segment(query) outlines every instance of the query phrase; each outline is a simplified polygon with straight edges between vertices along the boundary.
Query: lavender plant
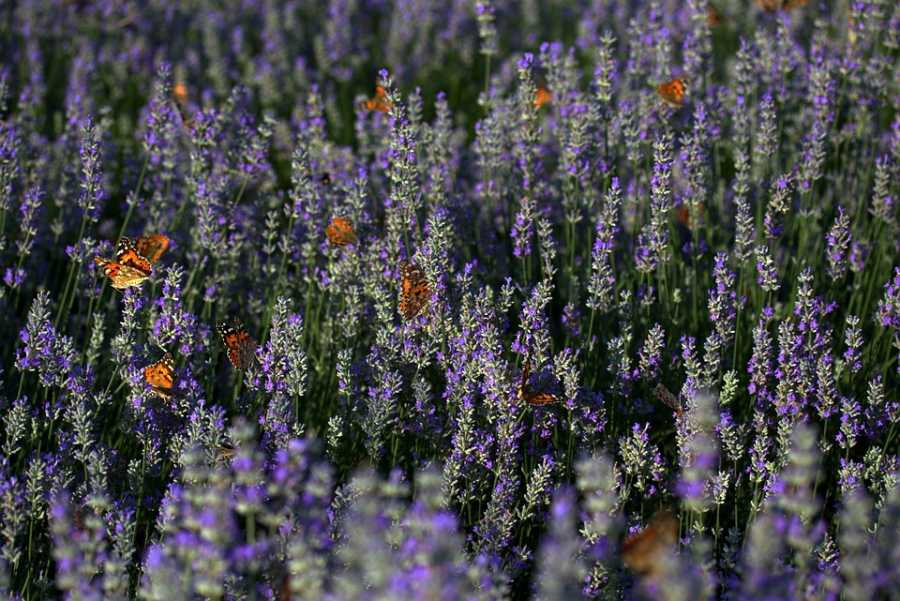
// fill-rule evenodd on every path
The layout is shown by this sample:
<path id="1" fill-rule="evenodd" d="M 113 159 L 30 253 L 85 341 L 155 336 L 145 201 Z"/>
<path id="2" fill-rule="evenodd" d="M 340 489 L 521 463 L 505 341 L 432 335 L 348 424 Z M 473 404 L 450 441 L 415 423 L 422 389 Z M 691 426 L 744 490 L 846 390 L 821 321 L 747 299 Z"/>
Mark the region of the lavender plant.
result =
<path id="1" fill-rule="evenodd" d="M 900 212 L 900 115 L 897 107 L 900 11 L 884 0 L 843 2 L 700 0 L 685 2 L 350 0 L 319 2 L 142 2 L 23 0 L 0 5 L 0 332 L 7 340 L 0 357 L 0 599 L 218 600 L 555 599 L 895 599 L 900 588 Z"/>

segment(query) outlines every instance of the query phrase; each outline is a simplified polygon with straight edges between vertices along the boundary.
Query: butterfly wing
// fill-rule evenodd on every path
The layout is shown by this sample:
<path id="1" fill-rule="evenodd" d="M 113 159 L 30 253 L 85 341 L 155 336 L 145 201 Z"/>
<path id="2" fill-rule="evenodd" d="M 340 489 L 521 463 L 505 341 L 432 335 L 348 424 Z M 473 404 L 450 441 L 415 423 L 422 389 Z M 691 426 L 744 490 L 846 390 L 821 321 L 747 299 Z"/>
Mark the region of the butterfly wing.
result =
<path id="1" fill-rule="evenodd" d="M 683 80 L 679 78 L 675 78 L 668 82 L 660 84 L 657 89 L 658 95 L 668 104 L 676 108 L 682 106 L 687 89 Z"/>
<path id="2" fill-rule="evenodd" d="M 557 396 L 549 392 L 543 391 L 539 392 L 524 392 L 524 400 L 529 404 L 535 406 L 540 406 L 552 404 L 558 402 L 559 400 Z"/>
<path id="3" fill-rule="evenodd" d="M 152 391 L 158 396 L 164 399 L 171 398 L 174 385 L 174 361 L 172 355 L 167 352 L 161 360 L 144 368 L 144 379 L 150 386 Z"/>
<path id="4" fill-rule="evenodd" d="M 658 383 L 654 389 L 654 394 L 658 400 L 673 410 L 677 415 L 681 415 L 683 412 L 683 408 L 681 403 L 677 396 L 670 391 L 669 391 L 667 387 L 661 383 Z"/>
<path id="5" fill-rule="evenodd" d="M 363 107 L 368 111 L 376 111 L 386 113 L 392 108 L 392 103 L 387 98 L 386 90 L 381 86 L 376 86 L 375 96 L 365 101 Z"/>
<path id="6" fill-rule="evenodd" d="M 236 369 L 242 370 L 248 368 L 255 361 L 256 341 L 252 338 L 239 320 L 235 319 L 231 324 L 225 323 L 220 324 L 219 329 L 223 342 L 226 348 L 229 360 Z"/>
<path id="7" fill-rule="evenodd" d="M 116 257 L 116 261 L 122 264 L 145 273 L 148 277 L 152 271 L 152 263 L 139 251 L 136 242 L 124 236 L 119 242 L 117 246 Z"/>
<path id="8" fill-rule="evenodd" d="M 121 290 L 131 287 L 136 287 L 141 285 L 149 276 L 149 272 L 134 267 L 111 259 L 96 257 L 94 262 L 103 269 L 104 275 L 110 279 L 112 287 Z"/>
<path id="9" fill-rule="evenodd" d="M 670 512 L 664 511 L 656 515 L 644 529 L 628 537 L 623 541 L 621 549 L 621 557 L 626 566 L 636 573 L 643 575 L 652 575 L 659 567 L 663 554 L 674 547 L 678 536 L 678 522 Z"/>
<path id="10" fill-rule="evenodd" d="M 325 230 L 326 235 L 330 243 L 335 246 L 345 246 L 356 242 L 357 238 L 352 223 L 349 219 L 342 217 L 334 217 Z"/>
<path id="11" fill-rule="evenodd" d="M 547 88 L 543 87 L 538 87 L 536 91 L 533 103 L 535 108 L 539 109 L 548 104 L 552 101 L 552 93 Z"/>
<path id="12" fill-rule="evenodd" d="M 401 315 L 408 320 L 418 315 L 427 304 L 430 298 L 431 292 L 427 279 L 423 271 L 417 266 L 409 262 L 404 261 L 401 265 L 401 290 L 399 308 Z"/>
<path id="13" fill-rule="evenodd" d="M 157 262 L 162 255 L 168 248 L 171 240 L 163 234 L 156 233 L 139 237 L 135 242 L 135 247 L 138 253 L 144 257 L 152 264 Z"/>

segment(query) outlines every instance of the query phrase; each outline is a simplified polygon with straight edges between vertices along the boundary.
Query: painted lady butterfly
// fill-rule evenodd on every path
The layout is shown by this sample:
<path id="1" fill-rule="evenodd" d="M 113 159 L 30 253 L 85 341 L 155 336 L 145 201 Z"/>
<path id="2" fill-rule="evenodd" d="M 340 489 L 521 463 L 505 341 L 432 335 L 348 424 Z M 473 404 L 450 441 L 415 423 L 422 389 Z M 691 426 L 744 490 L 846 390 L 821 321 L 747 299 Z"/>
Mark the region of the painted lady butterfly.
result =
<path id="1" fill-rule="evenodd" d="M 375 96 L 363 102 L 362 107 L 367 111 L 376 111 L 384 113 L 389 112 L 393 105 L 387 98 L 386 91 L 383 86 L 376 86 Z"/>
<path id="2" fill-rule="evenodd" d="M 539 109 L 548 104 L 552 102 L 552 93 L 546 87 L 540 86 L 536 90 L 533 102 L 534 108 Z"/>
<path id="3" fill-rule="evenodd" d="M 352 223 L 348 218 L 342 217 L 334 217 L 325 229 L 326 235 L 330 243 L 334 246 L 344 246 L 355 243 L 357 239 Z"/>
<path id="4" fill-rule="evenodd" d="M 152 392 L 163 399 L 167 399 L 171 398 L 174 385 L 174 360 L 171 354 L 167 352 L 162 359 L 144 368 L 144 379 L 151 388 Z"/>
<path id="5" fill-rule="evenodd" d="M 773 13 L 779 11 L 779 10 L 787 12 L 799 7 L 805 6 L 809 0 L 755 0 L 758 7 L 766 12 Z"/>
<path id="6" fill-rule="evenodd" d="M 529 390 L 528 385 L 528 381 L 530 374 L 530 359 L 526 357 L 522 372 L 521 380 L 517 389 L 517 396 L 519 400 L 534 406 L 539 406 L 546 405 L 558 402 L 559 398 L 555 395 L 549 392 L 545 391 L 538 392 Z"/>
<path id="7" fill-rule="evenodd" d="M 684 103 L 684 99 L 687 89 L 685 82 L 679 78 L 675 78 L 670 81 L 658 85 L 657 92 L 661 99 L 671 106 L 675 108 L 681 107 Z"/>
<path id="8" fill-rule="evenodd" d="M 401 286 L 399 308 L 401 315 L 408 320 L 419 314 L 428 303 L 431 295 L 431 290 L 424 272 L 417 266 L 407 261 L 403 261 L 400 266 L 401 270 Z"/>
<path id="9" fill-rule="evenodd" d="M 638 532 L 625 538 L 622 544 L 621 553 L 623 563 L 634 572 L 646 576 L 653 576 L 659 571 L 664 554 L 672 549 L 677 544 L 679 523 L 669 511 L 662 511 L 655 516 L 645 528 Z"/>
<path id="10" fill-rule="evenodd" d="M 235 368 L 241 370 L 248 368 L 255 360 L 256 346 L 256 342 L 249 334 L 239 319 L 235 318 L 229 323 L 223 322 L 219 324 L 218 329 L 227 350 L 227 354 L 230 361 Z"/>
<path id="11" fill-rule="evenodd" d="M 113 287 L 120 290 L 141 285 L 152 274 L 152 266 L 169 247 L 169 238 L 161 234 L 146 235 L 134 240 L 123 236 L 117 246 L 115 260 L 95 256 L 95 263 L 103 268 L 104 273 L 111 281 Z"/>

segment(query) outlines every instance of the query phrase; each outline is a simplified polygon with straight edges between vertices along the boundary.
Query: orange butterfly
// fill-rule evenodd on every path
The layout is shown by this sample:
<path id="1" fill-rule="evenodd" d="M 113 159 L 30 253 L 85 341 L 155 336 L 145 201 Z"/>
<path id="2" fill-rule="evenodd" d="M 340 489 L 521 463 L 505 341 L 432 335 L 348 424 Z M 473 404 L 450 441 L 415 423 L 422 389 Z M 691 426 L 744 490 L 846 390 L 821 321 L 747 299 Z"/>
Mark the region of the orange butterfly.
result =
<path id="1" fill-rule="evenodd" d="M 174 360 L 171 354 L 167 352 L 162 359 L 144 368 L 144 379 L 150 386 L 153 393 L 162 398 L 167 400 L 171 398 L 174 385 Z"/>
<path id="2" fill-rule="evenodd" d="M 417 266 L 407 261 L 403 261 L 400 266 L 401 270 L 401 288 L 399 310 L 402 316 L 408 320 L 418 315 L 427 304 L 431 295 L 431 290 L 424 272 Z"/>
<path id="3" fill-rule="evenodd" d="M 392 108 L 393 104 L 388 100 L 386 92 L 383 86 L 377 85 L 375 92 L 375 96 L 363 102 L 363 108 L 367 111 L 376 111 L 386 113 Z"/>
<path id="4" fill-rule="evenodd" d="M 153 265 L 167 249 L 169 245 L 169 239 L 160 233 L 146 236 L 142 236 L 134 241 L 126 237 L 122 237 L 117 246 L 115 260 L 95 256 L 95 263 L 103 268 L 104 273 L 111 281 L 113 287 L 120 290 L 141 285 L 151 274 Z"/>
<path id="5" fill-rule="evenodd" d="M 534 406 L 539 406 L 551 404 L 559 401 L 558 397 L 551 393 L 546 391 L 539 392 L 528 390 L 528 379 L 530 375 L 530 359 L 526 357 L 523 367 L 521 379 L 517 389 L 517 398 L 522 401 Z"/>
<path id="6" fill-rule="evenodd" d="M 796 8 L 801 7 L 806 5 L 808 0 L 755 0 L 758 7 L 767 12 L 772 13 L 779 11 L 790 11 Z"/>
<path id="7" fill-rule="evenodd" d="M 348 218 L 342 217 L 334 217 L 325 229 L 326 235 L 330 243 L 334 246 L 344 246 L 355 243 L 357 239 L 352 223 Z"/>
<path id="8" fill-rule="evenodd" d="M 540 85 L 535 92 L 533 104 L 536 109 L 539 109 L 548 104 L 552 102 L 552 93 L 546 88 Z"/>
<path id="9" fill-rule="evenodd" d="M 621 557 L 626 566 L 635 572 L 644 576 L 653 576 L 659 573 L 664 554 L 671 551 L 677 542 L 679 525 L 677 519 L 668 511 L 662 511 L 656 515 L 646 527 L 640 531 L 625 538 L 621 548 Z"/>
<path id="10" fill-rule="evenodd" d="M 239 319 L 235 318 L 229 323 L 223 322 L 219 324 L 218 329 L 227 350 L 227 354 L 230 361 L 235 368 L 241 370 L 248 368 L 255 360 L 256 346 L 256 342 L 248 333 Z"/>
<path id="11" fill-rule="evenodd" d="M 175 99 L 179 104 L 184 105 L 187 103 L 188 97 L 188 89 L 184 82 L 179 81 L 174 85 L 172 89 L 173 95 Z"/>
<path id="12" fill-rule="evenodd" d="M 710 4 L 707 9 L 706 19 L 708 27 L 715 27 L 719 26 L 722 22 L 722 18 L 718 11 Z"/>
<path id="13" fill-rule="evenodd" d="M 679 78 L 674 78 L 671 81 L 659 84 L 656 91 L 663 101 L 675 108 L 681 107 L 684 102 L 684 98 L 687 91 L 687 88 L 683 80 Z"/>

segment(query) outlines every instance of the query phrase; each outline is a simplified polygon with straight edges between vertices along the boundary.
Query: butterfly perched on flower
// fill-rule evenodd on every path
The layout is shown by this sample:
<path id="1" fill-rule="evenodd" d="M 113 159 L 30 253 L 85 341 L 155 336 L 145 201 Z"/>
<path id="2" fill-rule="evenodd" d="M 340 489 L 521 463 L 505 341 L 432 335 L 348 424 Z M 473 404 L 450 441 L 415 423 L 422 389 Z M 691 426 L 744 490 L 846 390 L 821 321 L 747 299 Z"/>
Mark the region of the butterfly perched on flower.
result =
<path id="1" fill-rule="evenodd" d="M 95 257 L 95 263 L 103 268 L 104 273 L 111 281 L 113 287 L 120 290 L 140 285 L 152 274 L 152 265 L 156 263 L 169 246 L 169 238 L 161 234 L 150 234 L 133 240 L 123 236 L 116 247 L 116 259 Z"/>
<path id="2" fill-rule="evenodd" d="M 185 83 L 181 81 L 177 81 L 173 86 L 172 91 L 174 98 L 178 103 L 182 105 L 186 105 L 188 100 L 188 89 Z"/>
<path id="3" fill-rule="evenodd" d="M 715 7 L 710 4 L 707 8 L 706 17 L 706 21 L 708 26 L 712 28 L 721 25 L 722 21 L 722 17 Z"/>
<path id="4" fill-rule="evenodd" d="M 229 322 L 223 322 L 219 324 L 218 329 L 223 342 L 227 350 L 227 355 L 232 365 L 237 369 L 242 370 L 251 366 L 255 360 L 256 346 L 256 342 L 249 334 L 239 319 L 234 318 Z"/>
<path id="5" fill-rule="evenodd" d="M 334 217 L 325 229 L 326 235 L 331 245 L 336 246 L 344 246 L 357 242 L 357 237 L 351 221 L 347 218 L 343 217 Z"/>
<path id="6" fill-rule="evenodd" d="M 656 576 L 662 567 L 665 554 L 673 551 L 678 538 L 679 525 L 677 519 L 668 511 L 662 511 L 654 516 L 648 525 L 640 531 L 625 538 L 621 547 L 621 556 L 624 564 L 635 573 L 645 576 Z"/>
<path id="7" fill-rule="evenodd" d="M 428 303 L 431 295 L 431 290 L 424 272 L 416 265 L 407 261 L 403 261 L 400 266 L 401 276 L 401 286 L 399 308 L 401 315 L 408 320 L 419 314 Z"/>
<path id="8" fill-rule="evenodd" d="M 669 81 L 659 84 L 657 88 L 657 92 L 661 99 L 672 107 L 677 108 L 683 106 L 685 96 L 687 92 L 687 88 L 685 82 L 679 78 L 675 78 Z"/>
<path id="9" fill-rule="evenodd" d="M 325 171 L 321 175 L 319 179 L 320 183 L 325 186 L 330 186 L 332 183 L 332 178 L 329 172 Z"/>
<path id="10" fill-rule="evenodd" d="M 535 92 L 533 104 L 536 109 L 539 109 L 548 104 L 552 102 L 552 94 L 550 90 L 543 86 L 539 86 Z"/>
<path id="11" fill-rule="evenodd" d="M 526 357 L 523 367 L 520 383 L 517 388 L 517 398 L 522 401 L 534 406 L 539 406 L 546 405 L 558 402 L 559 398 L 555 395 L 547 391 L 537 391 L 529 390 L 528 381 L 530 374 L 530 359 Z"/>
<path id="12" fill-rule="evenodd" d="M 362 107 L 367 111 L 376 111 L 384 113 L 389 112 L 393 105 L 388 99 L 386 91 L 383 86 L 376 86 L 375 95 L 371 98 L 364 101 Z"/>
<path id="13" fill-rule="evenodd" d="M 144 368 L 143 373 L 144 379 L 150 387 L 153 393 L 164 399 L 168 399 L 172 396 L 174 384 L 174 360 L 171 354 L 167 352 L 160 360 Z"/>
<path id="14" fill-rule="evenodd" d="M 773 13 L 779 11 L 790 11 L 796 8 L 804 6 L 807 4 L 808 0 L 755 0 L 758 7 L 766 12 Z"/>

